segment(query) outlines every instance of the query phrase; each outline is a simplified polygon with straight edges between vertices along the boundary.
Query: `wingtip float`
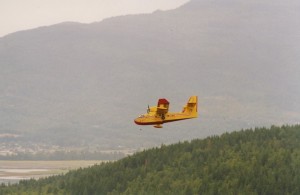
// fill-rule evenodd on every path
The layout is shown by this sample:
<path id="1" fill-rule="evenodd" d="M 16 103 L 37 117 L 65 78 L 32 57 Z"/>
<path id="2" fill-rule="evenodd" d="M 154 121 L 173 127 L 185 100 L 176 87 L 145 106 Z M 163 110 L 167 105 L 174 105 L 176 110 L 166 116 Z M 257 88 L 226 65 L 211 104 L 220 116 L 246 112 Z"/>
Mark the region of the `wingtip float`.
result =
<path id="1" fill-rule="evenodd" d="M 183 108 L 182 112 L 178 112 L 174 113 L 168 112 L 169 108 L 169 104 L 170 104 L 168 100 L 163 98 L 158 100 L 158 102 L 157 106 L 149 107 L 148 105 L 147 113 L 139 116 L 139 117 L 134 120 L 134 122 L 138 125 L 154 125 L 155 128 L 162 128 L 162 124 L 169 122 L 174 122 L 176 121 L 190 119 L 199 117 L 198 116 L 198 109 L 197 111 L 198 103 L 198 97 L 196 96 L 191 96 L 188 101 L 186 105 Z"/>

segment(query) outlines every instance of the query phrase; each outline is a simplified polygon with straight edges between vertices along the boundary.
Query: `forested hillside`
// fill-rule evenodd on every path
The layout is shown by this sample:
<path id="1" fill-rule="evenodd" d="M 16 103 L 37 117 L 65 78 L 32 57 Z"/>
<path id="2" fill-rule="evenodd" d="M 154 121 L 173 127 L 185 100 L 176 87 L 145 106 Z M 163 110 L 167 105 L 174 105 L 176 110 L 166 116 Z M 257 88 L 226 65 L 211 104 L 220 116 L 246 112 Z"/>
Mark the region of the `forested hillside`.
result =
<path id="1" fill-rule="evenodd" d="M 141 152 L 118 161 L 93 166 L 89 168 L 72 171 L 64 175 L 51 177 L 39 180 L 22 181 L 19 185 L 1 186 L 0 194 L 106 194 L 300 194 L 300 125 L 276 127 L 242 130 L 238 132 L 226 133 L 220 136 L 212 136 L 205 139 L 197 139 L 167 146 L 163 145 L 159 148 L 155 148 Z"/>

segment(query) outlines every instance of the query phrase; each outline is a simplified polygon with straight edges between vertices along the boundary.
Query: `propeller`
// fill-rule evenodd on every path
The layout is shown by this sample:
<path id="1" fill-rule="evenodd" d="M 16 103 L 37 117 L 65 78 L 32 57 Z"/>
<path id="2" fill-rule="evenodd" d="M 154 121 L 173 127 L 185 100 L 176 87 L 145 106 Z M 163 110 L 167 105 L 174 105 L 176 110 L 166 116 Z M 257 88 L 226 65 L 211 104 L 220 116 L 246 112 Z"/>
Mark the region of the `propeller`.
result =
<path id="1" fill-rule="evenodd" d="M 150 108 L 148 104 L 147 113 L 151 112 L 150 111 Z"/>

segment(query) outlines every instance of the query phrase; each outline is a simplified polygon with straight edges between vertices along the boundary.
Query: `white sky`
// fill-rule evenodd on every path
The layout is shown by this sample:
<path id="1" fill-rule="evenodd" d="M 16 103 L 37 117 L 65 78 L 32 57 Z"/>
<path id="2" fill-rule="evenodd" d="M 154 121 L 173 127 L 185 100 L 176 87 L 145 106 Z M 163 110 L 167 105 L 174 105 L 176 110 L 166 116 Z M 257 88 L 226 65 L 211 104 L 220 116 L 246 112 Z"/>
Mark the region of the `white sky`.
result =
<path id="1" fill-rule="evenodd" d="M 167 10 L 177 8 L 190 0 L 0 0 L 0 37 L 13 32 L 54 24 L 67 21 L 87 23 L 98 21 L 100 21 L 105 18 L 121 15 L 143 13 L 150 13 L 156 10 Z"/>

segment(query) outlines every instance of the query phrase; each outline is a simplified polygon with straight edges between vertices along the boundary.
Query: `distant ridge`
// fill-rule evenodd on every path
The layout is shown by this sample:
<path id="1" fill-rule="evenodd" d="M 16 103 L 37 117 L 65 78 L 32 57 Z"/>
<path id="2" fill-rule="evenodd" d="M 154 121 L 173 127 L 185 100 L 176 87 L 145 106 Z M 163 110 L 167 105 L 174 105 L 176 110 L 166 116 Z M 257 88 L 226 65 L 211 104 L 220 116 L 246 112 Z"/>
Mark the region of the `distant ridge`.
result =
<path id="1" fill-rule="evenodd" d="M 269 129 L 265 128 L 258 128 L 223 134 L 219 136 L 212 136 L 205 139 L 197 139 L 167 146 L 162 144 L 160 148 L 155 148 L 140 152 L 118 161 L 69 172 L 65 175 L 50 177 L 46 179 L 23 181 L 18 185 L 13 185 L 8 187 L 0 186 L 0 194 L 16 194 L 20 192 L 32 194 L 36 193 L 65 194 L 184 194 L 299 194 L 300 170 L 300 125 L 279 127 L 273 126 Z"/>
<path id="2" fill-rule="evenodd" d="M 300 12 L 296 11 L 300 1 L 293 0 L 283 1 L 263 1 L 255 0 L 247 2 L 232 0 L 227 1 L 193 0 L 177 9 L 146 14 L 115 17 L 97 23 L 85 24 L 68 22 L 16 33 L 0 38 L 0 134 L 9 133 L 21 135 L 16 141 L 64 145 L 89 146 L 101 148 L 145 148 L 167 143 L 171 143 L 221 133 L 229 129 L 235 129 L 284 124 L 296 124 L 300 117 L 300 76 L 300 42 L 299 38 L 300 30 Z M 170 110 L 178 110 L 189 94 L 196 94 L 199 98 L 199 111 L 200 117 L 196 120 L 169 125 L 162 131 L 153 133 L 153 129 L 146 128 L 141 131 L 132 121 L 140 113 L 145 111 L 148 104 L 155 104 L 158 98 L 167 98 L 170 102 Z"/>

